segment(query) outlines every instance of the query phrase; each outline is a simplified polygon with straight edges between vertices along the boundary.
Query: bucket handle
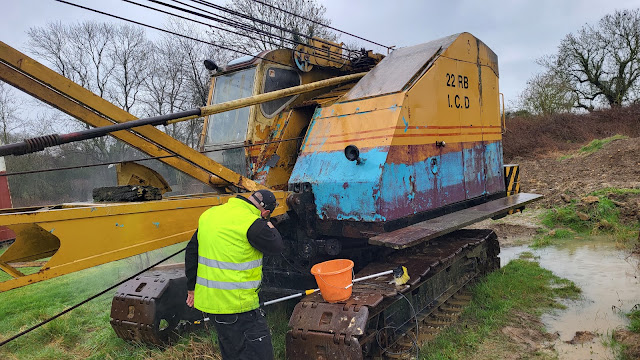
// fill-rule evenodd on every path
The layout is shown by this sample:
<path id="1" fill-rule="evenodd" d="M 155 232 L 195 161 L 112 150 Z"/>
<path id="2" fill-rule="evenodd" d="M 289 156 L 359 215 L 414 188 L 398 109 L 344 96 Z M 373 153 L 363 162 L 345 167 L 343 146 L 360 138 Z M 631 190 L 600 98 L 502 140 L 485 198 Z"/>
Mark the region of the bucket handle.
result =
<path id="1" fill-rule="evenodd" d="M 320 274 L 318 276 L 322 281 L 325 284 L 330 287 L 338 289 L 347 289 L 353 286 L 353 279 L 355 279 L 355 274 L 353 268 L 351 269 L 352 277 L 351 281 L 352 280 L 350 284 L 344 287 L 340 287 L 327 283 Z"/>

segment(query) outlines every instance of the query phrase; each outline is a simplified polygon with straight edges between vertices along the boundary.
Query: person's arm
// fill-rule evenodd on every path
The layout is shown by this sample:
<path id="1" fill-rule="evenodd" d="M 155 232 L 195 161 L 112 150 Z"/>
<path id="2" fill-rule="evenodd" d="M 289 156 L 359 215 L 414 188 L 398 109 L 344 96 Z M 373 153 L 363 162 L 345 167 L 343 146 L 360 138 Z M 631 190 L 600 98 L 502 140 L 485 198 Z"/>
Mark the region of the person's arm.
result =
<path id="1" fill-rule="evenodd" d="M 271 222 L 264 219 L 256 219 L 247 232 L 247 237 L 251 245 L 265 255 L 279 255 L 284 249 L 284 244 L 281 236 L 277 229 L 271 224 Z"/>
<path id="2" fill-rule="evenodd" d="M 186 301 L 188 306 L 193 307 L 193 299 L 195 286 L 196 282 L 198 261 L 198 240 L 197 236 L 198 232 L 197 229 L 191 239 L 187 245 L 185 252 L 185 274 L 187 278 L 187 288 L 188 292 Z"/>

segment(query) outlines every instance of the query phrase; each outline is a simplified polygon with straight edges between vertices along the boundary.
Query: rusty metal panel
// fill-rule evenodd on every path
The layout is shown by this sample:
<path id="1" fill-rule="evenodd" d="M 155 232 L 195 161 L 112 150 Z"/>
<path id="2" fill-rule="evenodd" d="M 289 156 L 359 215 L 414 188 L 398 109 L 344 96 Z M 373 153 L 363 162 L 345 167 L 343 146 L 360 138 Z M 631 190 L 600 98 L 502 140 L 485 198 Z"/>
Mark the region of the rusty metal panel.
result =
<path id="1" fill-rule="evenodd" d="M 348 339 L 337 337 L 333 334 L 319 333 L 315 333 L 307 339 L 300 337 L 295 337 L 290 330 L 286 337 L 286 358 L 290 360 L 305 360 L 309 359 L 326 360 L 340 359 L 343 360 L 359 360 L 363 359 L 363 351 L 358 339 L 354 338 Z"/>
<path id="2" fill-rule="evenodd" d="M 300 331 L 304 334 L 308 331 L 312 331 L 342 335 L 349 337 L 363 335 L 368 318 L 369 313 L 367 307 L 360 307 L 357 312 L 353 307 L 345 309 L 343 304 L 316 303 L 300 302 L 294 309 L 289 321 L 289 325 L 294 332 Z M 312 307 L 314 311 L 307 311 L 307 307 Z"/>
<path id="3" fill-rule="evenodd" d="M 111 314 L 111 324 L 118 337 L 126 340 L 139 341 L 160 345 L 164 344 L 177 334 L 177 326 L 181 320 L 192 321 L 202 319 L 202 313 L 196 309 L 187 307 L 185 303 L 187 286 L 183 267 L 154 271 L 137 277 L 125 283 L 119 287 L 112 301 Z"/>
<path id="4" fill-rule="evenodd" d="M 502 198 L 426 221 L 391 232 L 382 234 L 369 239 L 369 243 L 375 245 L 380 245 L 398 249 L 413 246 L 427 240 L 435 238 L 485 219 L 508 212 L 509 210 L 520 207 L 543 196 L 541 195 L 525 193 L 521 193 L 516 195 Z"/>

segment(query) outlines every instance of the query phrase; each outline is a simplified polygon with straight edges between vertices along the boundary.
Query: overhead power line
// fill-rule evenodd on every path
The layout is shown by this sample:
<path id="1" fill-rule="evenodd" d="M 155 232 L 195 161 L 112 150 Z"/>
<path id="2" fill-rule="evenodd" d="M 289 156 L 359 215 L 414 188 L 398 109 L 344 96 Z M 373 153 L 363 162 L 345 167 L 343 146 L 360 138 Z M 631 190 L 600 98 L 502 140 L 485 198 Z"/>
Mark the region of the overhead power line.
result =
<path id="1" fill-rule="evenodd" d="M 183 12 L 227 25 L 232 27 L 250 32 L 264 35 L 272 39 L 280 39 L 288 43 L 292 44 L 305 46 L 323 52 L 327 52 L 327 50 L 285 37 L 279 36 L 268 31 L 261 29 L 227 18 L 206 10 L 185 3 L 180 1 L 174 0 L 173 1 L 182 5 L 198 10 L 196 11 L 157 0 L 149 0 L 150 2 Z M 180 16 L 168 11 L 158 9 L 137 3 L 131 0 L 123 0 L 123 1 L 145 7 L 195 22 L 202 23 L 192 19 Z M 215 28 L 226 31 L 258 41 L 263 41 L 263 39 L 258 39 L 249 35 L 244 34 L 218 27 Z M 341 59 L 348 60 L 348 57 L 341 53 L 330 51 L 330 54 L 339 56 Z M 322 53 L 314 54 L 315 56 L 329 60 L 336 60 Z M 265 42 L 280 47 L 283 45 L 270 41 Z M 289 50 L 295 50 L 290 47 Z M 197 11 L 205 12 L 205 14 Z"/>
<path id="2" fill-rule="evenodd" d="M 255 2 L 274 9 L 281 11 L 290 15 L 296 16 L 300 18 L 313 23 L 330 29 L 359 39 L 385 48 L 390 49 L 393 47 L 388 46 L 369 40 L 348 32 L 344 31 L 323 23 L 303 16 L 280 8 L 271 4 L 258 0 L 252 0 Z"/>
<path id="3" fill-rule="evenodd" d="M 314 40 L 313 37 L 296 31 L 291 29 L 288 29 L 282 26 L 260 19 L 247 14 L 242 13 L 204 0 L 191 0 L 192 2 L 216 9 L 217 10 L 237 16 L 242 18 L 275 28 L 281 31 L 295 35 L 310 40 Z M 325 44 L 333 46 L 335 44 L 320 40 L 320 42 L 324 42 Z M 158 1 L 156 0 L 148 0 L 151 1 Z"/>
<path id="4" fill-rule="evenodd" d="M 140 22 L 102 11 L 77 4 L 68 1 L 62 0 L 55 0 L 55 1 L 93 12 L 120 20 L 128 22 L 156 30 L 174 35 L 198 42 L 207 44 L 226 50 L 234 52 L 239 54 L 251 56 L 257 58 L 277 64 L 285 66 L 290 66 L 287 64 L 281 63 L 274 60 L 269 59 L 253 54 L 224 46 L 189 36 Z"/>
<path id="5" fill-rule="evenodd" d="M 253 40 L 259 41 L 263 41 L 263 40 L 233 31 L 234 30 L 227 29 L 200 21 L 176 14 L 160 9 L 156 8 L 146 5 L 135 2 L 131 0 L 122 0 L 128 3 L 152 10 L 182 19 L 190 21 L 201 25 L 235 34 L 239 36 L 243 36 Z M 272 45 L 277 46 L 278 44 L 271 42 L 266 41 Z"/>

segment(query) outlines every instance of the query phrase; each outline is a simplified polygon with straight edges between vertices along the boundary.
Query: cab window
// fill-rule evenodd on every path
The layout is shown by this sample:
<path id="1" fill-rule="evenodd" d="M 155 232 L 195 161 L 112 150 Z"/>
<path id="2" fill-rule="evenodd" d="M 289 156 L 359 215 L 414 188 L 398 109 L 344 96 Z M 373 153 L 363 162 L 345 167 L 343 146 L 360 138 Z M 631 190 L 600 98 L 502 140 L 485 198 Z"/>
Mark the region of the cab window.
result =
<path id="1" fill-rule="evenodd" d="M 275 67 L 266 68 L 263 92 L 266 93 L 291 87 L 301 85 L 301 80 L 297 71 L 289 69 L 286 69 Z M 278 113 L 298 95 L 288 97 L 274 100 L 261 104 L 261 111 L 265 117 L 270 118 L 274 116 Z"/>

